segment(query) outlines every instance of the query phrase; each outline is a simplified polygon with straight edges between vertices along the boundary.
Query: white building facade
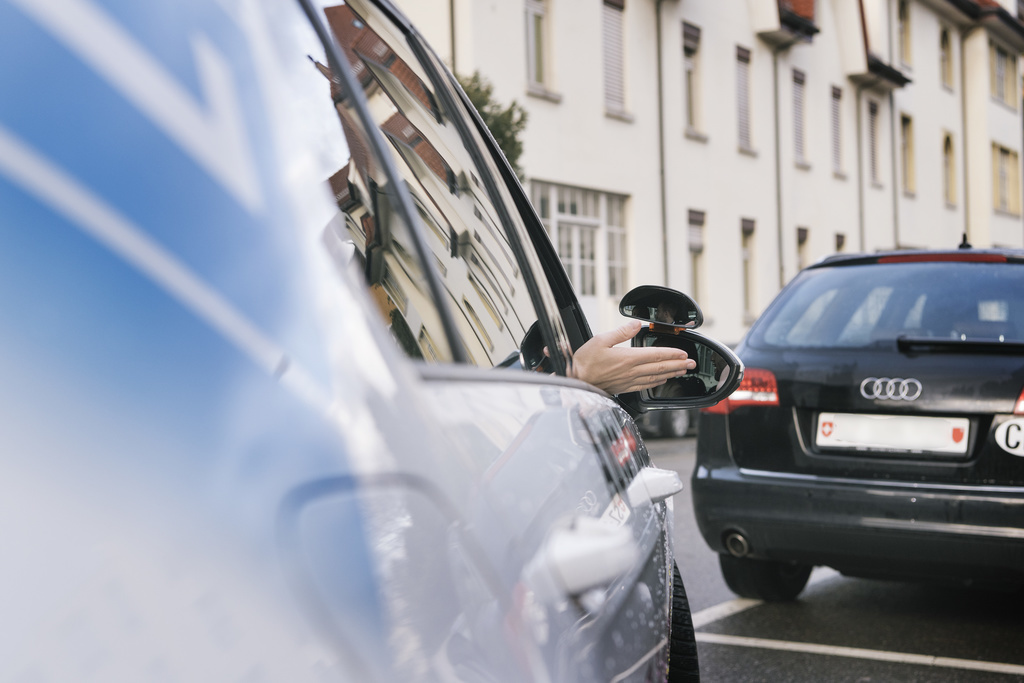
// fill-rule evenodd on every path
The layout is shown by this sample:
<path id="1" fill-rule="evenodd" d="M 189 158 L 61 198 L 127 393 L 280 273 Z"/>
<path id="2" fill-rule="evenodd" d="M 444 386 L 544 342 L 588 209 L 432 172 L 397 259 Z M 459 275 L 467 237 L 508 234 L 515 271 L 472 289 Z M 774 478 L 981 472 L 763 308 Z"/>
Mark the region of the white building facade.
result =
<path id="1" fill-rule="evenodd" d="M 500 103 L 519 102 L 529 113 L 521 162 L 530 192 L 597 332 L 617 325 L 619 296 L 637 284 L 665 284 L 694 295 L 704 310 L 706 332 L 728 343 L 736 342 L 778 290 L 803 267 L 834 252 L 957 246 L 964 234 L 974 246 L 1024 247 L 1020 158 L 1024 133 L 1019 62 L 1024 49 L 1024 30 L 1017 0 L 435 0 L 403 0 L 402 9 L 458 75 L 481 74 L 491 82 Z"/>

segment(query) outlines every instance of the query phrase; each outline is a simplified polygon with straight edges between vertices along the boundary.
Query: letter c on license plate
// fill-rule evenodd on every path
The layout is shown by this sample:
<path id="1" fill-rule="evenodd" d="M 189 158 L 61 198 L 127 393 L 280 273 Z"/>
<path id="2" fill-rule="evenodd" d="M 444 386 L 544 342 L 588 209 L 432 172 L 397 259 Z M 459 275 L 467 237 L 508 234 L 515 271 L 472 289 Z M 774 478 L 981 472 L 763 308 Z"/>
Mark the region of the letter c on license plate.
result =
<path id="1" fill-rule="evenodd" d="M 998 445 L 1005 451 L 1014 455 L 1024 457 L 1024 419 L 1016 418 L 1018 419 L 1012 419 L 999 425 L 995 433 L 995 439 Z"/>

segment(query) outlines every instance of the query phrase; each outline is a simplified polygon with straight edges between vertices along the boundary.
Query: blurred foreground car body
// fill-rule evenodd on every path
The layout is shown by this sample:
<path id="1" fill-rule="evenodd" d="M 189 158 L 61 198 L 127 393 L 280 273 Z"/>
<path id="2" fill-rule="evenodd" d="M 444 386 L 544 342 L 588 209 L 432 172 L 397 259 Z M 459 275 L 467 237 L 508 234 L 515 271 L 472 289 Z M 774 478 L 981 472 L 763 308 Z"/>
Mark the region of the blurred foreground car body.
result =
<path id="1" fill-rule="evenodd" d="M 743 386 L 728 400 L 704 411 L 698 441 L 698 460 L 692 480 L 695 512 L 705 540 L 718 553 L 728 585 L 741 596 L 791 600 L 804 586 L 812 565 L 827 565 L 854 576 L 1019 585 L 1024 581 L 1024 324 L 1024 254 L 1018 250 L 960 250 L 941 252 L 906 252 L 830 258 L 803 271 L 778 295 L 736 350 L 747 366 Z"/>
<path id="2" fill-rule="evenodd" d="M 632 417 L 595 387 L 563 377 L 573 349 L 591 335 L 544 231 L 451 77 L 409 26 L 386 4 L 364 1 L 316 6 L 285 1 L 136 3 L 123 0 L 3 0 L 0 4 L 0 383 L 3 579 L 0 595 L 0 679 L 24 681 L 261 680 L 696 681 L 696 653 L 686 597 L 672 556 L 670 496 L 680 488 L 676 475 L 653 469 Z"/>

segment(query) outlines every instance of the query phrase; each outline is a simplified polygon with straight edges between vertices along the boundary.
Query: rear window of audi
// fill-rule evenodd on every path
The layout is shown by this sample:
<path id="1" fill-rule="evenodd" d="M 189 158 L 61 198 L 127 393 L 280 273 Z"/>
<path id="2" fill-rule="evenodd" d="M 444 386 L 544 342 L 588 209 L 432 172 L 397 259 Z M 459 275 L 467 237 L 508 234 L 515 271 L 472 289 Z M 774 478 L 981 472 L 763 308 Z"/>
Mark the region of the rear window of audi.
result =
<path id="1" fill-rule="evenodd" d="M 942 262 L 912 262 L 908 263 L 879 263 L 819 268 L 804 271 L 766 312 L 751 331 L 749 342 L 753 347 L 820 348 L 890 348 L 899 337 L 942 340 L 1024 342 L 1024 266 L 1012 263 Z"/>

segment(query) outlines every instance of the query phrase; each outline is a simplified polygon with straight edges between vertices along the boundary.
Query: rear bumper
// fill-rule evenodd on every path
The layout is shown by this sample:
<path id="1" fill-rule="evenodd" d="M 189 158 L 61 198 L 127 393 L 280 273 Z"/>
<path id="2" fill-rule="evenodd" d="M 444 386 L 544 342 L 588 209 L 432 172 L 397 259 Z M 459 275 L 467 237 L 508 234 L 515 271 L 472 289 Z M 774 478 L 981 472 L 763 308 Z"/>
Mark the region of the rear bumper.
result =
<path id="1" fill-rule="evenodd" d="M 891 578 L 945 579 L 985 582 L 1024 582 L 1024 488 L 994 487 L 942 487 L 878 481 L 849 481 L 727 468 L 711 470 L 699 465 L 692 476 L 693 500 L 697 521 L 704 539 L 716 552 L 726 552 L 723 540 L 728 533 L 739 532 L 748 540 L 751 557 L 827 565 L 849 575 Z"/>

